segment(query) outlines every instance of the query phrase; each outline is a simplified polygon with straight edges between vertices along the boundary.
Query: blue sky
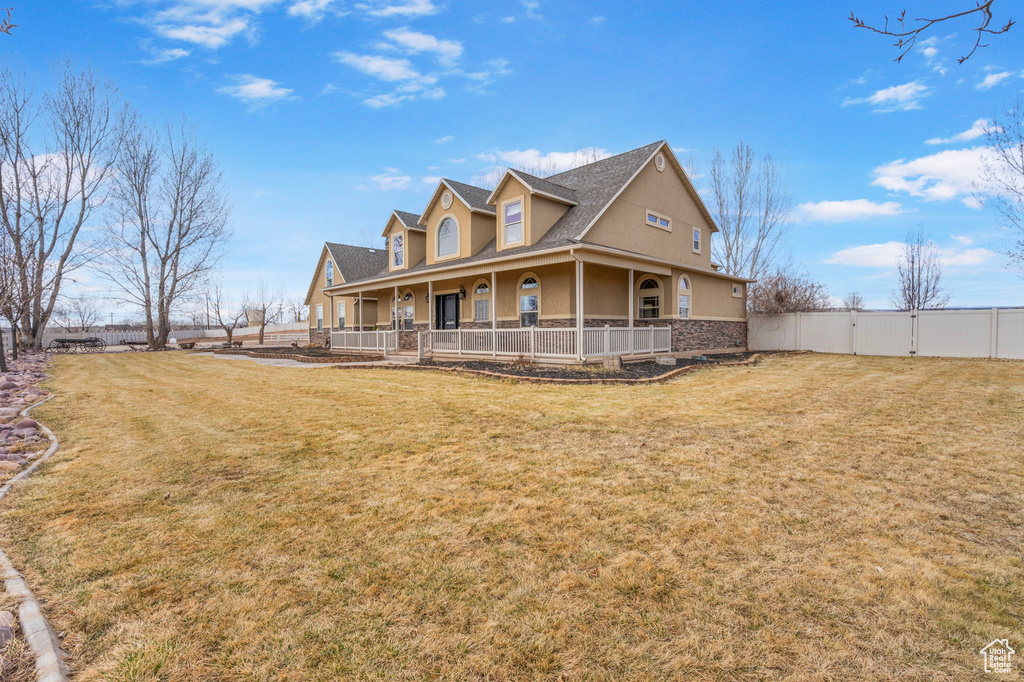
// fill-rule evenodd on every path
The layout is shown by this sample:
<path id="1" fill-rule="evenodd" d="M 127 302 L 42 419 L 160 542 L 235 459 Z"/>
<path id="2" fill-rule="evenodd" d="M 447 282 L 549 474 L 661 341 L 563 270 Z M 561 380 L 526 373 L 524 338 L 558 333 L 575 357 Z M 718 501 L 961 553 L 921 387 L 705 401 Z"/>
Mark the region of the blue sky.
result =
<path id="1" fill-rule="evenodd" d="M 892 263 L 907 230 L 920 223 L 942 250 L 951 305 L 1023 305 L 1024 279 L 1007 269 L 996 215 L 975 205 L 969 189 L 983 151 L 978 125 L 1005 109 L 1024 87 L 1024 46 L 1017 27 L 959 66 L 955 59 L 970 48 L 969 24 L 941 25 L 898 65 L 889 40 L 852 27 L 845 17 L 851 9 L 868 20 L 902 9 L 889 2 L 702 3 L 513 0 L 497 3 L 428 0 L 120 0 L 92 2 L 17 2 L 13 36 L 0 36 L 0 54 L 45 79 L 48 64 L 65 57 L 91 64 L 120 85 L 127 98 L 155 122 L 187 114 L 220 161 L 232 197 L 234 238 L 223 268 L 226 280 L 239 289 L 261 277 L 298 297 L 304 294 L 323 240 L 363 244 L 377 239 L 392 208 L 420 212 L 439 175 L 471 182 L 497 163 L 513 165 L 590 146 L 616 153 L 666 138 L 684 160 L 744 141 L 783 164 L 797 208 L 786 246 L 794 262 L 819 276 L 837 298 L 858 290 L 870 306 L 886 306 L 895 280 Z M 928 2 L 939 11 L 955 2 Z"/>

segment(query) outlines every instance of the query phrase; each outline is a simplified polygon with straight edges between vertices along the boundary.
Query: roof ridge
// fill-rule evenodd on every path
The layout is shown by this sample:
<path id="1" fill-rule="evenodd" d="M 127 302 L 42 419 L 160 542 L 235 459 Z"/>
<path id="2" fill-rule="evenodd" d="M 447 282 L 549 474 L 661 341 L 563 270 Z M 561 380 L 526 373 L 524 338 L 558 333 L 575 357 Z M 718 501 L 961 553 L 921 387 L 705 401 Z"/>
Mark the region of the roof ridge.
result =
<path id="1" fill-rule="evenodd" d="M 362 246 L 337 242 L 333 242 L 325 241 L 325 243 L 334 246 L 339 246 L 349 248 L 361 249 L 365 250 L 374 251 L 383 251 L 382 247 Z"/>
<path id="2" fill-rule="evenodd" d="M 567 174 L 578 170 L 590 166 L 611 161 L 625 155 L 629 154 L 651 147 L 658 145 L 665 144 L 667 141 L 663 139 L 645 145 L 613 155 L 557 173 L 546 178 L 541 178 L 549 181 L 553 178 Z"/>

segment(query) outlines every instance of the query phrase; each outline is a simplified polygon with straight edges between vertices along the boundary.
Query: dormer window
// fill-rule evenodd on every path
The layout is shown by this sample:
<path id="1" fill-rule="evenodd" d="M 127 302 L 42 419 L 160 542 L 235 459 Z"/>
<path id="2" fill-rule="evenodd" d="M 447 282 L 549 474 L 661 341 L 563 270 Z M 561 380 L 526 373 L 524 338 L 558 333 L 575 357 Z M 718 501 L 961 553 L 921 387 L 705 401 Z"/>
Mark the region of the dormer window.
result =
<path id="1" fill-rule="evenodd" d="M 326 286 L 330 287 L 334 285 L 334 266 L 332 261 L 328 260 L 326 264 L 326 274 L 325 278 L 326 282 Z"/>
<path id="2" fill-rule="evenodd" d="M 448 257 L 457 255 L 459 251 L 459 230 L 458 225 L 454 218 L 450 217 L 446 217 L 441 222 L 438 228 L 437 239 L 437 257 L 440 258 Z"/>
<path id="3" fill-rule="evenodd" d="M 647 211 L 646 216 L 646 224 L 650 226 L 659 228 L 670 232 L 672 231 L 671 224 L 671 219 L 667 217 L 652 211 Z"/>
<path id="4" fill-rule="evenodd" d="M 508 246 L 523 243 L 523 219 L 522 200 L 515 200 L 504 205 L 503 220 L 504 218 L 504 245 Z"/>
<path id="5" fill-rule="evenodd" d="M 402 235 L 395 235 L 392 241 L 392 255 L 393 267 L 398 268 L 403 266 L 404 262 L 404 240 Z"/>

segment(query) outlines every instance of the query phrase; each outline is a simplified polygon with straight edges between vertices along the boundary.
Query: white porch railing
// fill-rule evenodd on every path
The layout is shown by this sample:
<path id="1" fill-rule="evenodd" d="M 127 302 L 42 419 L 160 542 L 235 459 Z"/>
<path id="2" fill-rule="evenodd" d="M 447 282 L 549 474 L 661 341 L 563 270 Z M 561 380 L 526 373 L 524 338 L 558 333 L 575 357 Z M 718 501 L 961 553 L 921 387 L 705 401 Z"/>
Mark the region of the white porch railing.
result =
<path id="1" fill-rule="evenodd" d="M 396 350 L 398 346 L 398 331 L 333 331 L 331 335 L 331 350 L 376 351 L 386 353 Z"/>
<path id="2" fill-rule="evenodd" d="M 420 332 L 420 352 L 438 355 L 477 355 L 570 358 L 579 357 L 576 328 L 557 329 L 530 327 L 513 329 L 483 330 L 462 329 L 454 330 L 436 330 Z M 601 327 L 583 329 L 583 358 L 657 353 L 671 351 L 671 327 L 639 327 L 629 328 Z"/>

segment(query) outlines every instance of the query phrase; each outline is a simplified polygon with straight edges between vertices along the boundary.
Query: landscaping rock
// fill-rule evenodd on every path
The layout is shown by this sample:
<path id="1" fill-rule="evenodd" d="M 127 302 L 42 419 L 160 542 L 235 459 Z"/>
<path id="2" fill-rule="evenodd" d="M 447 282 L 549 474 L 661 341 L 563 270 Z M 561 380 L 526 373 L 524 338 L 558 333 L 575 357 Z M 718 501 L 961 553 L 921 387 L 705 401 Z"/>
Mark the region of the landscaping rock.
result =
<path id="1" fill-rule="evenodd" d="M 20 412 L 17 408 L 6 407 L 4 408 L 0 408 L 0 420 L 12 419 L 18 416 Z"/>
<path id="2" fill-rule="evenodd" d="M 8 645 L 14 635 L 14 615 L 8 611 L 0 611 L 0 653 L 6 653 Z"/>
<path id="3" fill-rule="evenodd" d="M 14 425 L 16 429 L 33 429 L 38 427 L 38 423 L 34 420 L 30 419 L 23 419 Z"/>
<path id="4" fill-rule="evenodd" d="M 677 364 L 677 359 L 674 357 L 657 357 L 655 361 L 660 365 L 668 365 L 673 366 Z"/>
<path id="5" fill-rule="evenodd" d="M 8 381 L 0 384 L 0 390 L 10 390 L 19 388 L 17 384 L 12 382 Z"/>
<path id="6" fill-rule="evenodd" d="M 27 428 L 23 429 L 16 429 L 11 432 L 11 437 L 23 439 L 28 439 L 34 437 L 38 435 L 38 430 L 34 428 Z"/>
<path id="7" fill-rule="evenodd" d="M 11 473 L 19 471 L 22 468 L 21 465 L 16 462 L 6 461 L 0 461 L 0 473 Z"/>

